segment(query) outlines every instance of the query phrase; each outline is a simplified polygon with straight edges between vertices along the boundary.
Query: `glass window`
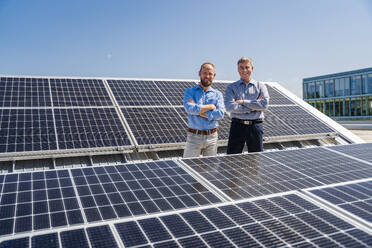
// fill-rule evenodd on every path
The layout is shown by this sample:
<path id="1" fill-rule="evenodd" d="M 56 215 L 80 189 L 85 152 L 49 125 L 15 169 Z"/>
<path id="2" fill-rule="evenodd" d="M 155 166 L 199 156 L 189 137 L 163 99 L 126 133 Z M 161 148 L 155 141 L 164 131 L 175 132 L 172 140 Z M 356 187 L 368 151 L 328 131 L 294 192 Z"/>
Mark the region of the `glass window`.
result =
<path id="1" fill-rule="evenodd" d="M 369 96 L 368 99 L 368 115 L 372 115 L 372 96 Z"/>
<path id="2" fill-rule="evenodd" d="M 324 108 L 323 110 L 324 106 L 324 101 L 317 101 L 316 103 L 316 107 L 320 112 L 324 113 Z"/>
<path id="3" fill-rule="evenodd" d="M 334 96 L 334 81 L 332 80 L 326 80 L 325 83 L 325 97 L 330 97 Z"/>
<path id="4" fill-rule="evenodd" d="M 345 96 L 350 95 L 350 78 L 348 77 L 346 78 L 344 78 L 344 94 Z"/>
<path id="5" fill-rule="evenodd" d="M 344 111 L 344 116 L 350 116 L 350 98 L 345 98 Z"/>
<path id="6" fill-rule="evenodd" d="M 303 99 L 307 99 L 308 97 L 308 85 L 309 84 L 305 83 L 303 85 Z"/>
<path id="7" fill-rule="evenodd" d="M 368 84 L 367 89 L 368 87 L 367 93 L 372 94 L 372 73 L 370 74 L 368 74 L 368 81 L 367 86 Z"/>
<path id="8" fill-rule="evenodd" d="M 325 114 L 328 116 L 333 116 L 334 114 L 334 101 L 332 100 L 327 100 L 325 103 Z"/>
<path id="9" fill-rule="evenodd" d="M 362 100 L 362 114 L 363 116 L 367 116 L 368 114 L 368 97 L 363 97 Z"/>
<path id="10" fill-rule="evenodd" d="M 308 98 L 315 98 L 315 82 L 310 82 L 312 83 L 308 83 Z"/>
<path id="11" fill-rule="evenodd" d="M 335 102 L 335 116 L 343 116 L 343 100 L 341 99 L 336 99 Z"/>
<path id="12" fill-rule="evenodd" d="M 316 82 L 316 96 L 317 98 L 324 97 L 324 81 L 318 81 L 320 82 Z"/>
<path id="13" fill-rule="evenodd" d="M 362 75 L 362 93 L 364 94 L 368 93 L 368 75 L 366 74 L 367 75 Z"/>
<path id="14" fill-rule="evenodd" d="M 361 76 L 353 76 L 352 78 L 351 76 L 350 85 L 350 89 L 351 95 L 357 95 L 361 94 Z"/>
<path id="15" fill-rule="evenodd" d="M 339 79 L 335 79 L 335 96 L 343 96 L 344 94 L 344 78 L 337 78 Z"/>
<path id="16" fill-rule="evenodd" d="M 350 115 L 353 116 L 361 116 L 361 98 L 351 98 L 350 103 Z"/>

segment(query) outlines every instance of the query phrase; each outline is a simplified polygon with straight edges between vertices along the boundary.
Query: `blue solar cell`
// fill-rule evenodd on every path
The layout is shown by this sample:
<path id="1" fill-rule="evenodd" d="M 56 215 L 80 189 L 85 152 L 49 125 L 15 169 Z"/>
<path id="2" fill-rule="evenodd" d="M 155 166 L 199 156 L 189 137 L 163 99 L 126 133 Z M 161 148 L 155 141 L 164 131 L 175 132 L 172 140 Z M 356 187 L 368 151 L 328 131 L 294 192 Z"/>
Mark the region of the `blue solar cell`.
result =
<path id="1" fill-rule="evenodd" d="M 96 195 L 99 194 L 103 194 L 105 193 L 102 186 L 98 184 L 94 185 L 90 185 L 90 189 L 92 193 L 92 194 Z"/>
<path id="2" fill-rule="evenodd" d="M 133 203 L 128 203 L 127 205 L 132 213 L 134 214 L 132 215 L 138 215 L 145 214 L 146 212 L 142 206 L 140 206 L 142 205 L 136 202 L 131 202 Z"/>
<path id="3" fill-rule="evenodd" d="M 303 238 L 293 231 L 291 230 L 281 222 L 274 219 L 275 220 L 271 220 L 263 222 L 262 223 L 263 227 L 264 226 L 272 232 L 283 240 L 288 244 L 293 244 L 301 242 L 305 241 L 304 240 Z"/>
<path id="4" fill-rule="evenodd" d="M 337 229 L 336 229 L 327 223 L 318 218 L 314 215 L 310 213 L 302 213 L 298 215 L 297 216 L 307 224 L 315 228 L 323 233 L 328 234 L 332 233 L 337 232 Z"/>
<path id="5" fill-rule="evenodd" d="M 32 216 L 28 216 L 24 217 L 20 217 L 16 218 L 15 223 L 15 233 L 21 232 L 25 232 L 33 230 L 32 229 Z"/>
<path id="6" fill-rule="evenodd" d="M 69 198 L 62 200 L 64 201 L 64 205 L 66 210 L 79 209 L 79 205 L 77 199 L 75 198 Z"/>
<path id="7" fill-rule="evenodd" d="M 31 247 L 34 248 L 57 248 L 59 247 L 59 243 L 58 234 L 56 233 L 50 233 L 41 235 L 35 236 L 34 235 L 31 239 Z"/>
<path id="8" fill-rule="evenodd" d="M 166 211 L 171 210 L 173 209 L 171 205 L 170 206 L 169 202 L 164 199 L 155 199 L 154 201 L 155 203 L 161 211 Z"/>
<path id="9" fill-rule="evenodd" d="M 26 191 L 24 192 L 19 192 L 17 197 L 18 199 L 17 198 L 17 203 L 22 203 L 31 202 L 32 198 L 32 194 L 31 191 Z"/>
<path id="10" fill-rule="evenodd" d="M 124 204 L 119 204 L 117 205 L 113 205 L 114 208 L 116 213 L 118 216 L 119 217 L 124 217 L 131 216 L 131 213 L 127 206 Z"/>
<path id="11" fill-rule="evenodd" d="M 49 206 L 50 212 L 56 212 L 63 211 L 64 209 L 63 201 L 60 199 L 56 200 L 50 200 L 49 202 Z"/>
<path id="12" fill-rule="evenodd" d="M 202 210 L 201 211 L 217 228 L 221 229 L 234 226 L 236 225 L 227 217 L 220 211 L 216 208 L 211 208 Z"/>
<path id="13" fill-rule="evenodd" d="M 52 213 L 50 214 L 51 222 L 52 227 L 56 227 L 68 225 L 67 224 L 66 216 L 64 212 L 58 212 L 56 213 Z"/>
<path id="14" fill-rule="evenodd" d="M 45 190 L 35 190 L 37 191 L 33 191 L 33 200 L 35 201 L 39 201 L 46 200 L 47 198 L 47 194 Z"/>
<path id="15" fill-rule="evenodd" d="M 129 247 L 132 246 L 140 245 L 148 243 L 144 235 L 136 223 L 137 222 L 132 221 L 128 222 L 115 224 L 115 226 L 122 241 L 123 241 L 124 245 Z"/>
<path id="16" fill-rule="evenodd" d="M 159 209 L 153 201 L 149 200 L 147 201 L 142 201 L 141 203 L 144 208 L 145 209 L 147 213 L 152 213 L 161 211 Z"/>
<path id="17" fill-rule="evenodd" d="M 222 233 L 218 232 L 211 232 L 213 233 L 204 234 L 200 236 L 206 241 L 206 243 L 212 247 L 214 247 L 218 248 L 218 247 L 222 248 L 235 247 Z"/>
<path id="18" fill-rule="evenodd" d="M 27 236 L 26 238 L 22 238 L 10 240 L 1 242 L 0 244 L 0 248 L 24 248 L 29 246 L 29 239 Z"/>
<path id="19" fill-rule="evenodd" d="M 240 225 L 247 224 L 254 222 L 255 221 L 251 218 L 241 210 L 240 209 L 233 205 L 229 205 L 227 206 L 223 206 L 219 208 L 221 210 L 227 215 L 234 221 L 238 224 Z"/>
<path id="20" fill-rule="evenodd" d="M 330 234 L 330 238 L 331 238 L 340 244 L 345 247 L 361 247 L 365 246 L 361 243 L 357 241 L 351 237 L 343 233 L 339 233 L 331 235 Z"/>
<path id="21" fill-rule="evenodd" d="M 80 210 L 73 210 L 65 212 L 67 213 L 68 222 L 70 225 L 84 223 L 83 217 Z"/>
<path id="22" fill-rule="evenodd" d="M 85 208 L 84 211 L 87 218 L 87 221 L 90 222 L 98 221 L 102 220 L 101 215 L 100 217 L 100 213 L 97 208 Z"/>
<path id="23" fill-rule="evenodd" d="M 30 203 L 25 203 L 21 204 L 17 204 L 17 209 L 16 214 L 17 216 L 21 216 L 30 215 L 32 212 L 32 204 Z"/>
<path id="24" fill-rule="evenodd" d="M 271 247 L 275 247 L 284 246 L 284 243 L 261 225 L 259 224 L 249 224 L 251 225 L 244 226 L 243 229 L 249 233 L 251 235 L 257 240 L 265 246 Z"/>
<path id="25" fill-rule="evenodd" d="M 153 247 L 156 248 L 177 248 L 180 246 L 174 241 L 166 241 L 164 242 L 163 242 L 155 244 L 154 245 Z"/>
<path id="26" fill-rule="evenodd" d="M 339 245 L 331 240 L 331 239 L 324 237 L 318 239 L 312 240 L 312 244 L 313 243 L 319 246 L 320 247 L 339 247 Z"/>
<path id="27" fill-rule="evenodd" d="M 27 182 L 20 182 L 18 185 L 18 191 L 26 191 L 31 190 L 31 182 L 29 181 L 25 181 Z"/>
<path id="28" fill-rule="evenodd" d="M 1 203 L 1 205 L 15 204 L 16 200 L 16 193 L 10 193 L 8 194 L 2 194 Z"/>
<path id="29" fill-rule="evenodd" d="M 50 222 L 49 215 L 47 214 L 43 214 L 39 215 L 35 215 L 33 216 L 33 220 L 34 230 L 45 229 L 50 227 Z"/>
<path id="30" fill-rule="evenodd" d="M 65 188 L 61 188 L 63 197 L 65 198 L 70 197 L 74 197 L 76 196 L 75 193 L 74 189 L 71 187 L 67 187 Z"/>
<path id="31" fill-rule="evenodd" d="M 3 235 L 9 234 L 13 233 L 14 220 L 13 218 L 11 219 L 6 219 L 0 220 L 0 236 Z"/>
<path id="32" fill-rule="evenodd" d="M 15 216 L 15 205 L 7 205 L 5 206 L 1 206 L 0 209 L 0 219 L 10 218 Z"/>
<path id="33" fill-rule="evenodd" d="M 260 221 L 269 219 L 272 218 L 268 214 L 251 202 L 243 202 L 245 203 L 237 204 L 238 208 L 239 207 L 253 218 L 256 220 Z"/>
<path id="34" fill-rule="evenodd" d="M 99 207 L 100 212 L 102 217 L 104 220 L 117 218 L 117 217 L 113 208 L 114 207 L 108 206 L 102 206 L 104 207 Z"/>
<path id="35" fill-rule="evenodd" d="M 231 228 L 233 229 L 228 229 L 223 231 L 223 233 L 239 247 L 247 247 L 251 248 L 258 247 L 262 247 L 261 245 L 256 242 L 253 238 L 248 235 L 240 228 Z"/>
<path id="36" fill-rule="evenodd" d="M 335 216 L 323 209 L 312 211 L 313 215 L 314 214 L 323 220 L 324 220 L 336 227 L 342 230 L 353 228 L 353 226 L 345 221 Z"/>
<path id="37" fill-rule="evenodd" d="M 192 212 L 188 212 L 180 214 L 185 218 L 185 219 L 192 227 L 196 232 L 200 233 L 210 231 L 216 230 L 215 229 L 199 212 L 193 211 Z"/>
<path id="38" fill-rule="evenodd" d="M 369 234 L 361 230 L 357 229 L 354 229 L 347 231 L 347 233 L 358 240 L 371 247 L 372 245 L 372 235 Z"/>
<path id="39" fill-rule="evenodd" d="M 77 248 L 75 247 L 84 248 L 89 248 L 89 246 L 87 238 L 85 234 L 84 229 L 76 229 L 78 230 L 67 231 L 61 232 L 60 235 L 61 243 L 64 248 Z"/>
<path id="40" fill-rule="evenodd" d="M 59 188 L 57 189 L 49 189 L 47 190 L 48 198 L 49 200 L 53 199 L 57 199 L 62 198 L 61 190 Z"/>
<path id="41" fill-rule="evenodd" d="M 87 228 L 87 231 L 88 235 L 92 248 L 105 248 L 116 247 L 118 246 L 112 233 L 109 226 L 107 225 L 103 225 L 105 226 L 91 227 Z"/>
<path id="42" fill-rule="evenodd" d="M 194 234 L 194 233 L 191 229 L 182 219 L 179 215 L 168 215 L 166 216 L 162 216 L 161 219 L 162 221 L 176 238 L 187 236 Z"/>
<path id="43" fill-rule="evenodd" d="M 197 236 L 192 236 L 194 237 L 183 238 L 178 240 L 181 245 L 185 248 L 194 248 L 199 247 L 197 248 L 207 247 L 207 245 Z"/>
<path id="44" fill-rule="evenodd" d="M 99 195 L 94 195 L 94 198 L 98 206 L 101 206 L 110 205 L 110 204 L 109 200 L 107 196 L 103 194 Z"/>
<path id="45" fill-rule="evenodd" d="M 170 235 L 158 219 L 154 218 L 152 218 L 148 219 L 140 220 L 139 223 L 147 236 L 151 242 L 156 242 L 171 239 Z"/>

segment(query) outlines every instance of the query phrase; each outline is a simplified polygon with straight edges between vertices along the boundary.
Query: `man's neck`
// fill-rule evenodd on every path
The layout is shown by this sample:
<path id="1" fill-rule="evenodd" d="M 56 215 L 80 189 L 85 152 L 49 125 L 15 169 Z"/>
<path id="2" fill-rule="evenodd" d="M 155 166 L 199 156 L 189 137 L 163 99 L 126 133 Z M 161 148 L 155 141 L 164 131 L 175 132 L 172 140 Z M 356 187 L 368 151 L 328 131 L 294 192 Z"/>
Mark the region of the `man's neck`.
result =
<path id="1" fill-rule="evenodd" d="M 251 82 L 251 78 L 247 79 L 249 80 L 247 82 L 246 80 L 241 78 L 241 79 L 245 84 L 249 84 Z"/>
<path id="2" fill-rule="evenodd" d="M 205 92 L 211 87 L 209 86 L 207 87 L 203 86 L 200 82 L 200 86 L 203 90 Z"/>

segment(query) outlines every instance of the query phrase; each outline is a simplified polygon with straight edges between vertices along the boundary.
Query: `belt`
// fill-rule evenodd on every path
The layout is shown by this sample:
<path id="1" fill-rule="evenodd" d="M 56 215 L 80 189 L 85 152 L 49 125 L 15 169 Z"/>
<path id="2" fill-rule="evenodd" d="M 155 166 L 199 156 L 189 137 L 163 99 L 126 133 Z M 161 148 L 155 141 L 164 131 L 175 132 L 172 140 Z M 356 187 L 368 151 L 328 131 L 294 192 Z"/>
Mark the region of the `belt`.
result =
<path id="1" fill-rule="evenodd" d="M 234 122 L 236 122 L 246 125 L 252 125 L 256 123 L 263 123 L 263 119 L 249 120 L 245 120 L 234 118 L 232 118 L 233 123 Z"/>
<path id="2" fill-rule="evenodd" d="M 217 132 L 217 128 L 215 128 L 208 130 L 200 130 L 189 128 L 188 127 L 188 131 L 195 134 L 205 135 L 209 135 L 214 133 Z"/>

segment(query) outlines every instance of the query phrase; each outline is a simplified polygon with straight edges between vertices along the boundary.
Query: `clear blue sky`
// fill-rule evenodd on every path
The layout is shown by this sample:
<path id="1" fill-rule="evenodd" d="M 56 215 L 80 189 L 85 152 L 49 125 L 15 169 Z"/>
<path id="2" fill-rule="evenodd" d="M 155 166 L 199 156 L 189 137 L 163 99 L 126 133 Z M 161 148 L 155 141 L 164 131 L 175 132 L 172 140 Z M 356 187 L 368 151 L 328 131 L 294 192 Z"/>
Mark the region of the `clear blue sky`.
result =
<path id="1" fill-rule="evenodd" d="M 276 81 L 297 95 L 302 96 L 302 78 L 368 67 L 372 67 L 372 0 L 256 0 L 119 0 L 0 0 L 0 74 L 21 75 L 123 77 L 152 78 L 198 79 L 197 73 L 201 63 L 205 61 L 215 62 L 217 75 L 216 80 L 238 80 L 236 62 L 241 55 L 251 57 L 254 62 L 254 79 L 265 81 Z"/>

